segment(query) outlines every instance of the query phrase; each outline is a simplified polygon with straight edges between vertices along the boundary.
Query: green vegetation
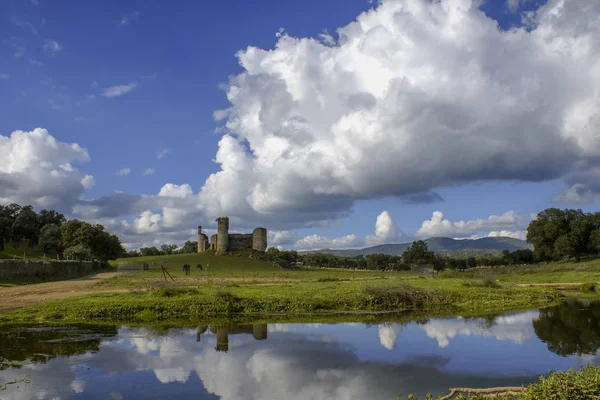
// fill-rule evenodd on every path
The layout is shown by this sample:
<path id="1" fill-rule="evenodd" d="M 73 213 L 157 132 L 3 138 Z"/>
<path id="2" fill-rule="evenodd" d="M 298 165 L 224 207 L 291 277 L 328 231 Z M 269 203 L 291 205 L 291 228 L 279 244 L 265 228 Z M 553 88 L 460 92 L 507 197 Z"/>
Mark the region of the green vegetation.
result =
<path id="1" fill-rule="evenodd" d="M 55 301 L 1 316 L 3 322 L 52 320 L 69 322 L 99 319 L 117 321 L 159 321 L 171 318 L 201 319 L 221 315 L 229 317 L 281 313 L 305 313 L 343 311 L 384 311 L 402 309 L 429 309 L 437 312 L 448 311 L 481 313 L 547 306 L 558 302 L 563 296 L 552 288 L 536 287 L 518 288 L 516 284 L 547 283 L 571 283 L 574 292 L 587 297 L 597 296 L 596 283 L 600 281 L 600 260 L 581 260 L 582 251 L 574 262 L 564 261 L 547 264 L 530 265 L 534 258 L 530 250 L 505 251 L 495 259 L 508 265 L 491 267 L 475 266 L 480 262 L 491 264 L 490 259 L 458 260 L 441 256 L 429 250 L 426 241 L 416 241 L 400 256 L 373 254 L 352 259 L 325 254 L 304 254 L 272 248 L 263 253 L 251 250 L 234 252 L 226 256 L 216 256 L 213 250 L 194 254 L 194 242 L 188 242 L 178 251 L 174 245 L 164 245 L 161 250 L 145 249 L 143 253 L 160 254 L 134 258 L 126 257 L 110 263 L 114 266 L 126 262 L 147 263 L 151 268 L 147 271 L 130 274 L 120 274 L 97 284 L 102 289 L 114 289 L 122 292 Z M 82 258 L 87 253 L 105 259 L 114 258 L 120 253 L 118 239 L 113 240 L 100 226 L 94 226 L 75 220 L 66 222 L 59 225 L 49 222 L 40 229 L 39 243 L 47 248 L 58 244 L 64 254 Z M 541 227 L 553 227 L 558 215 L 572 222 L 566 223 L 560 219 L 564 231 L 559 237 L 572 234 L 581 224 L 592 228 L 595 215 L 550 209 L 543 211 L 530 227 L 529 239 L 535 241 Z M 17 237 L 29 235 L 26 222 L 34 219 L 29 209 L 19 221 L 20 209 L 6 205 L 3 211 L 6 216 L 11 209 L 19 222 L 11 232 Z M 59 215 L 39 212 L 37 222 L 61 220 Z M 167 283 L 162 273 L 163 266 L 176 281 Z M 432 267 L 438 274 L 416 272 L 423 266 Z M 191 274 L 185 275 L 181 268 L 184 264 L 191 265 Z M 587 229 L 589 238 L 594 238 L 595 229 Z M 565 256 L 561 249 L 556 255 Z"/>
<path id="2" fill-rule="evenodd" d="M 552 372 L 547 376 L 540 377 L 539 382 L 532 384 L 525 388 L 517 388 L 516 390 L 508 391 L 510 395 L 503 398 L 511 398 L 517 400 L 536 400 L 545 399 L 568 400 L 590 400 L 600 398 L 600 367 L 589 365 L 577 371 L 571 369 L 567 372 L 557 371 Z M 463 400 L 465 399 L 476 400 L 486 400 L 499 398 L 496 394 L 491 395 L 478 393 L 476 389 L 469 392 L 475 395 L 459 393 L 451 399 Z M 407 400 L 418 400 L 416 396 L 408 395 Z M 427 395 L 424 400 L 434 400 L 435 398 L 431 395 Z M 440 394 L 437 398 L 437 400 L 450 398 Z M 402 395 L 398 395 L 398 400 L 403 399 Z M 496 390 L 497 394 L 502 392 Z"/>
<path id="3" fill-rule="evenodd" d="M 501 284 L 509 283 L 510 284 L 561 283 L 573 283 L 600 282 L 600 259 L 587 259 L 579 262 L 569 261 L 564 261 L 534 265 L 521 265 L 498 267 L 481 267 L 473 268 L 462 271 L 445 271 L 439 275 L 440 278 L 473 279 L 482 279 L 489 275 L 494 275 Z"/>
<path id="4" fill-rule="evenodd" d="M 594 293 L 598 291 L 598 283 L 594 282 L 589 282 L 581 285 L 580 290 L 583 293 Z"/>
<path id="5" fill-rule="evenodd" d="M 346 257 L 324 253 L 312 253 L 299 255 L 297 259 L 307 265 L 324 268 L 346 268 L 391 271 L 401 271 L 424 265 L 431 267 L 438 273 L 447 269 L 460 270 L 474 268 L 478 266 L 495 267 L 499 266 L 531 264 L 535 262 L 533 252 L 528 249 L 515 250 L 511 252 L 507 250 L 493 254 L 486 254 L 462 258 L 458 256 L 462 254 L 468 254 L 468 252 L 456 253 L 435 253 L 429 250 L 428 245 L 425 241 L 414 241 L 401 256 L 376 253 L 365 256 Z"/>
<path id="6" fill-rule="evenodd" d="M 30 246 L 26 243 L 10 242 L 5 244 L 3 250 L 0 250 L 0 259 L 42 259 L 45 255 L 49 255 L 43 249 L 40 245 Z"/>
<path id="7" fill-rule="evenodd" d="M 565 258 L 573 258 L 578 262 L 583 256 L 597 255 L 600 249 L 600 213 L 585 213 L 581 210 L 549 208 L 538 214 L 536 219 L 529 224 L 527 231 L 527 241 L 534 245 L 534 255 L 539 260 L 559 260 Z"/>
<path id="8" fill-rule="evenodd" d="M 463 279 L 440 279 L 431 277 L 423 278 L 413 273 L 389 273 L 378 277 L 376 272 L 309 270 L 292 271 L 280 270 L 255 260 L 240 259 L 240 264 L 249 266 L 242 277 L 232 264 L 229 269 L 226 264 L 231 257 L 221 257 L 216 266 L 211 262 L 207 272 L 192 272 L 196 277 L 184 277 L 174 264 L 167 267 L 177 279 L 176 283 L 162 281 L 157 267 L 151 271 L 108 280 L 101 283 L 103 287 L 129 288 L 129 292 L 92 295 L 45 303 L 0 316 L 2 323 L 53 321 L 72 322 L 109 321 L 113 322 L 150 321 L 184 318 L 194 321 L 211 320 L 218 316 L 234 317 L 284 313 L 288 314 L 343 311 L 385 311 L 403 309 L 425 309 L 439 312 L 486 313 L 550 305 L 560 301 L 561 295 L 552 289 L 503 287 L 492 290 L 482 285 L 465 288 Z"/>
<path id="9" fill-rule="evenodd" d="M 39 258 L 43 255 L 59 258 L 80 259 L 94 259 L 102 261 L 114 260 L 125 253 L 119 238 L 106 232 L 101 224 L 94 225 L 77 220 L 66 221 L 65 217 L 54 210 L 41 210 L 39 214 L 34 211 L 32 206 L 21 206 L 15 203 L 6 206 L 0 205 L 0 258 L 12 258 L 16 256 L 30 258 Z M 21 249 L 24 243 L 27 249 Z"/>

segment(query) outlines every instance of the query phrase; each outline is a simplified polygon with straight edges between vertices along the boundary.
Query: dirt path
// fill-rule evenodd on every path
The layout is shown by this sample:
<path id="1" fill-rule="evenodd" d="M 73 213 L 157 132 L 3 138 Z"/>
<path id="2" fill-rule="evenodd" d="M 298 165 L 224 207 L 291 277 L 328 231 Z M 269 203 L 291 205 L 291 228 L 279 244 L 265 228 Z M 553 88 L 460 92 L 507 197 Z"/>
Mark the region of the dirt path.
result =
<path id="1" fill-rule="evenodd" d="M 544 287 L 553 288 L 557 290 L 572 290 L 579 289 L 583 283 L 529 283 L 525 284 L 516 284 L 516 286 L 521 287 Z"/>
<path id="2" fill-rule="evenodd" d="M 101 289 L 95 289 L 93 286 L 101 280 L 113 277 L 115 273 L 108 272 L 106 273 L 100 273 L 82 278 L 70 280 L 45 283 L 12 287 L 0 287 L 0 313 L 4 313 L 16 309 L 52 300 L 61 299 L 95 293 L 120 292 L 126 291 L 126 289 L 111 288 Z"/>

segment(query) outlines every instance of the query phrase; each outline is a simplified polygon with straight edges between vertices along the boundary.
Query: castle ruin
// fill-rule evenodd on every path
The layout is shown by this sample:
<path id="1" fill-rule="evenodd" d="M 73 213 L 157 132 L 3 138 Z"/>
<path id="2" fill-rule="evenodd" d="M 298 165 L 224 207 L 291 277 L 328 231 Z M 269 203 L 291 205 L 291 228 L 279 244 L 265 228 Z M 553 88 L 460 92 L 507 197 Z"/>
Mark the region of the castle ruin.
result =
<path id="1" fill-rule="evenodd" d="M 216 250 L 216 254 L 224 254 L 229 251 L 247 249 L 252 249 L 263 252 L 267 249 L 267 230 L 261 227 L 255 228 L 252 234 L 229 234 L 229 217 L 221 217 L 216 220 L 218 223 L 218 229 L 217 234 L 212 235 L 209 242 L 208 236 L 202 233 L 202 227 L 198 225 L 198 244 L 197 251 L 201 252 L 209 250 Z"/>

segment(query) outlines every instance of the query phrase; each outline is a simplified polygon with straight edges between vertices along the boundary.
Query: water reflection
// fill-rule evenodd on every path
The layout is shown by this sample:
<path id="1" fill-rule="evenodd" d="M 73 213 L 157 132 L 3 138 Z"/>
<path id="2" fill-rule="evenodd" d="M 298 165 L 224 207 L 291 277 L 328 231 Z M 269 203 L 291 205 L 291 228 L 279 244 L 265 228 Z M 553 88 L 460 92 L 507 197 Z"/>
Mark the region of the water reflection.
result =
<path id="1" fill-rule="evenodd" d="M 559 306 L 541 310 L 538 319 L 532 323 L 538 338 L 547 344 L 549 350 L 561 356 L 591 354 L 595 354 L 600 347 L 600 304 L 581 301 L 564 302 Z"/>
<path id="2" fill-rule="evenodd" d="M 229 334 L 252 334 L 255 340 L 267 340 L 268 332 L 267 324 L 246 324 L 242 325 L 238 324 L 229 324 L 227 325 L 203 325 L 198 327 L 196 331 L 196 341 L 201 342 L 201 336 L 209 330 L 211 333 L 216 335 L 217 340 L 215 350 L 227 352 L 229 348 Z"/>
<path id="3" fill-rule="evenodd" d="M 568 303 L 552 309 L 508 314 L 486 319 L 453 318 L 422 320 L 418 322 L 375 324 L 250 324 L 208 325 L 160 332 L 146 328 L 76 327 L 46 330 L 18 328 L 0 332 L 0 361 L 17 360 L 24 364 L 19 368 L 6 366 L 0 373 L 0 382 L 28 375 L 33 385 L 10 386 L 0 394 L 1 399 L 49 399 L 53 398 L 120 399 L 155 398 L 189 399 L 256 399 L 275 398 L 298 399 L 392 399 L 401 393 L 424 394 L 426 390 L 441 393 L 454 386 L 484 387 L 526 384 L 551 369 L 567 369 L 595 360 L 600 343 L 597 339 L 599 304 Z"/>

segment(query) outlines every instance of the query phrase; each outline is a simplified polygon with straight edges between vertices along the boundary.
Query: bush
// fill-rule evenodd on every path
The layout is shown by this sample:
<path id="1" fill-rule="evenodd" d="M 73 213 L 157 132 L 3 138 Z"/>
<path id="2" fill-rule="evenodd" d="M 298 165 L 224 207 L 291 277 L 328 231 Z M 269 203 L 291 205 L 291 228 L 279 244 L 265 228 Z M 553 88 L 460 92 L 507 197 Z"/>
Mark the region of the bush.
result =
<path id="1" fill-rule="evenodd" d="M 484 277 L 483 281 L 482 286 L 488 288 L 501 288 L 501 286 L 497 281 L 495 277 L 495 276 L 490 275 L 485 277 Z"/>
<path id="2" fill-rule="evenodd" d="M 332 277 L 324 277 L 326 278 L 321 278 L 317 279 L 317 282 L 334 282 L 341 281 L 343 280 L 338 278 Z"/>
<path id="3" fill-rule="evenodd" d="M 393 310 L 403 308 L 423 308 L 429 304 L 445 305 L 451 303 L 451 294 L 437 290 L 425 290 L 416 288 L 409 285 L 402 284 L 395 286 L 369 286 L 365 288 L 366 299 L 367 307 L 374 308 L 381 310 Z"/>
<path id="4" fill-rule="evenodd" d="M 598 284 L 594 282 L 587 282 L 589 283 L 585 283 L 580 287 L 580 291 L 584 293 L 593 293 L 598 291 Z"/>
<path id="5" fill-rule="evenodd" d="M 482 280 L 478 281 L 463 281 L 462 286 L 465 287 L 475 287 L 496 288 L 501 288 L 501 286 L 497 281 L 495 277 L 490 275 L 486 275 Z"/>
<path id="6" fill-rule="evenodd" d="M 542 376 L 539 381 L 528 386 L 525 391 L 506 398 L 511 398 L 517 400 L 536 400 L 545 399 L 568 400 L 591 400 L 600 398 L 600 368 L 591 364 L 577 371 L 571 370 L 564 372 L 552 372 L 546 377 Z M 497 398 L 497 396 L 478 394 L 471 396 L 460 394 L 452 398 L 458 400 L 489 400 Z M 430 393 L 424 398 L 427 400 L 433 400 L 434 398 Z M 408 395 L 408 400 L 419 400 L 412 395 Z M 397 400 L 403 399 L 402 395 L 398 395 Z M 441 395 L 436 399 L 442 399 Z"/>
<path id="7" fill-rule="evenodd" d="M 578 371 L 570 370 L 566 372 L 553 372 L 547 377 L 542 377 L 539 383 L 531 384 L 522 399 L 526 400 L 541 399 L 564 399 L 573 400 L 596 399 L 600 396 L 600 368 L 594 365 L 589 365 Z"/>

